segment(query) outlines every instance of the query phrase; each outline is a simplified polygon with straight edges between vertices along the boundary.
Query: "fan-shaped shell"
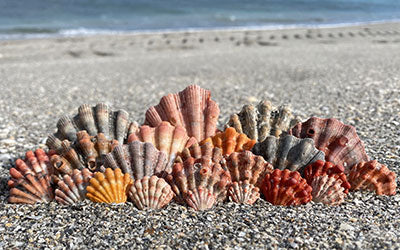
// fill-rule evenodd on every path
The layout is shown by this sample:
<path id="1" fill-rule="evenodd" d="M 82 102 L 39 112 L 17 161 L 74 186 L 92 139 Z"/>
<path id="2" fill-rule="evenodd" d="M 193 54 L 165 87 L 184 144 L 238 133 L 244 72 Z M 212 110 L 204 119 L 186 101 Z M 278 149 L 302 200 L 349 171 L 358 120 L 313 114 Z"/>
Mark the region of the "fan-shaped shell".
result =
<path id="1" fill-rule="evenodd" d="M 223 155 L 229 155 L 234 152 L 239 152 L 245 150 L 251 150 L 254 145 L 257 142 L 248 138 L 245 134 L 241 133 L 237 133 L 234 128 L 230 127 L 231 128 L 226 128 L 224 132 L 220 132 L 215 135 L 204 140 L 200 143 L 202 145 L 206 143 L 211 143 L 214 147 L 218 147 L 222 149 Z"/>
<path id="2" fill-rule="evenodd" d="M 282 171 L 276 168 L 272 173 L 266 175 L 262 184 L 261 190 L 264 195 L 265 199 L 269 202 L 275 205 L 283 205 L 287 206 L 304 204 L 309 202 L 312 198 L 311 192 L 312 188 L 307 184 L 306 180 L 301 177 L 299 172 L 295 171 L 290 171 L 286 169 Z"/>
<path id="3" fill-rule="evenodd" d="M 192 157 L 196 159 L 200 159 L 200 163 L 209 165 L 212 163 L 217 163 L 224 164 L 224 160 L 221 149 L 217 147 L 215 147 L 210 143 L 205 143 L 202 145 L 198 145 L 200 144 L 196 143 L 194 144 L 188 148 L 184 148 L 180 155 L 176 158 L 176 162 L 180 162 L 182 163 L 187 159 Z"/>
<path id="4" fill-rule="evenodd" d="M 252 150 L 254 154 L 263 156 L 265 160 L 273 165 L 273 167 L 281 170 L 286 169 L 293 171 L 301 171 L 306 166 L 318 160 L 324 160 L 324 153 L 320 151 L 315 148 L 314 143 L 312 139 L 300 139 L 290 135 L 287 135 L 279 138 L 272 136 L 267 137 L 263 142 L 255 144 Z"/>
<path id="5" fill-rule="evenodd" d="M 134 141 L 126 145 L 119 145 L 114 148 L 112 152 L 106 155 L 105 160 L 104 167 L 107 168 L 113 168 L 111 169 L 121 168 L 123 173 L 129 173 L 133 179 L 143 179 L 143 177 L 155 175 L 164 176 L 172 172 L 172 168 L 168 166 L 168 162 L 166 154 L 156 149 L 153 144 L 146 142 Z"/>
<path id="6" fill-rule="evenodd" d="M 139 209 L 144 209 L 148 208 L 153 209 L 160 209 L 169 203 L 172 199 L 174 195 L 170 185 L 162 178 L 158 178 L 158 177 L 154 175 L 150 177 L 148 176 L 143 177 L 143 179 L 137 179 L 131 187 L 129 193 L 129 197 L 135 204 Z"/>
<path id="7" fill-rule="evenodd" d="M 233 182 L 230 186 L 228 190 L 228 193 L 231 198 L 234 202 L 244 204 L 248 204 L 250 205 L 257 201 L 257 200 L 260 196 L 259 188 L 254 186 L 255 185 L 250 184 L 248 180 L 244 180 L 246 181 Z"/>
<path id="8" fill-rule="evenodd" d="M 346 195 L 342 186 L 342 181 L 334 177 L 330 177 L 327 175 L 318 176 L 314 177 L 311 184 L 313 201 L 321 203 L 328 205 L 337 205 L 342 204 Z"/>
<path id="9" fill-rule="evenodd" d="M 272 135 L 278 137 L 281 135 L 286 135 L 291 127 L 298 123 L 299 119 L 293 116 L 289 107 L 285 106 L 276 107 L 266 100 L 262 100 L 257 106 L 251 105 L 244 105 L 239 113 L 231 115 L 226 127 L 234 127 L 238 133 L 244 133 L 251 139 L 261 142 L 268 136 Z"/>
<path id="10" fill-rule="evenodd" d="M 167 121 L 176 126 L 183 126 L 186 130 L 189 136 L 195 138 L 200 141 L 215 134 L 216 130 L 216 126 L 220 110 L 216 102 L 211 99 L 211 92 L 196 85 L 190 85 L 182 91 L 176 94 L 169 94 L 161 99 L 159 105 L 151 107 L 147 110 L 146 115 L 145 124 L 155 127 L 159 125 L 162 121 Z"/>
<path id="11" fill-rule="evenodd" d="M 377 195 L 395 195 L 397 186 L 396 181 L 396 174 L 388 169 L 386 166 L 374 160 L 373 161 L 363 162 L 359 163 L 353 167 L 349 174 L 348 179 L 351 185 L 351 190 L 366 190 L 375 191 Z"/>
<path id="12" fill-rule="evenodd" d="M 55 199 L 58 203 L 66 205 L 72 205 L 76 203 L 85 199 L 87 194 L 86 188 L 89 184 L 89 180 L 93 177 L 93 173 L 89 169 L 85 168 L 81 170 L 74 169 L 72 175 L 64 175 L 62 180 L 57 183 L 57 188 L 55 191 Z"/>
<path id="13" fill-rule="evenodd" d="M 300 138 L 310 138 L 314 140 L 316 148 L 317 148 L 325 153 L 325 160 L 336 165 L 341 165 L 345 167 L 346 173 L 356 164 L 362 161 L 368 161 L 368 157 L 365 151 L 363 143 L 359 138 L 354 127 L 349 125 L 344 124 L 338 120 L 333 118 L 328 119 L 324 119 L 316 117 L 313 117 L 303 123 L 299 123 L 292 128 L 290 132 L 293 135 Z"/>
<path id="14" fill-rule="evenodd" d="M 129 174 L 128 173 L 122 174 L 122 170 L 118 168 L 114 170 L 107 168 L 104 174 L 100 172 L 96 172 L 93 178 L 90 179 L 90 185 L 86 187 L 87 191 L 86 195 L 92 202 L 107 203 L 125 203 L 127 199 L 127 194 L 130 187 L 133 182 Z"/>
<path id="15" fill-rule="evenodd" d="M 10 195 L 8 199 L 10 203 L 20 203 L 33 204 L 39 202 L 49 202 L 54 199 L 54 194 L 50 184 L 50 176 L 52 172 L 52 168 L 49 161 L 48 155 L 41 149 L 37 149 L 35 152 L 27 151 L 25 160 L 17 159 L 15 163 L 15 168 L 11 168 L 10 171 L 11 178 L 8 182 L 8 186 L 10 187 Z"/>

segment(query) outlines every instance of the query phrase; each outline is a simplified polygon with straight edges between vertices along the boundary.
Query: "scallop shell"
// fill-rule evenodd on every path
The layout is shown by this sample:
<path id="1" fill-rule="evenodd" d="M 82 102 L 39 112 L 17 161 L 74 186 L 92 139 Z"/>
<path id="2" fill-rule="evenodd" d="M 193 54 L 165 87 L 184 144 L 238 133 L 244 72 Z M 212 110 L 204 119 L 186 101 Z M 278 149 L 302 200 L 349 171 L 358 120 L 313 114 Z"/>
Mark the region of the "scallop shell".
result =
<path id="1" fill-rule="evenodd" d="M 342 186 L 342 181 L 334 177 L 330 177 L 327 175 L 318 176 L 314 177 L 311 184 L 313 201 L 318 203 L 322 203 L 328 205 L 337 205 L 342 204 L 346 195 Z"/>
<path id="2" fill-rule="evenodd" d="M 325 153 L 325 160 L 334 164 L 344 166 L 346 173 L 356 164 L 362 161 L 368 161 L 368 157 L 365 151 L 363 143 L 359 138 L 354 127 L 349 125 L 344 124 L 338 120 L 333 118 L 328 119 L 324 119 L 316 117 L 313 117 L 303 123 L 299 123 L 291 129 L 290 133 L 299 138 L 310 138 L 314 140 L 316 148 L 317 148 Z"/>
<path id="3" fill-rule="evenodd" d="M 145 124 L 155 127 L 159 125 L 163 121 L 167 121 L 176 126 L 183 126 L 186 130 L 189 136 L 195 138 L 199 141 L 214 135 L 216 131 L 216 127 L 220 110 L 216 102 L 211 99 L 211 94 L 209 90 L 206 90 L 196 85 L 190 85 L 182 91 L 176 94 L 169 94 L 161 99 L 159 105 L 151 107 L 147 110 L 146 115 Z"/>
<path id="4" fill-rule="evenodd" d="M 259 188 L 254 186 L 255 185 L 250 184 L 248 180 L 244 180 L 246 181 L 233 182 L 230 186 L 228 190 L 228 194 L 229 196 L 234 202 L 244 204 L 248 204 L 250 205 L 256 202 L 260 196 Z"/>
<path id="5" fill-rule="evenodd" d="M 100 172 L 96 172 L 93 177 L 90 181 L 90 185 L 86 187 L 87 192 L 86 196 L 93 202 L 104 203 L 125 203 L 127 199 L 127 194 L 130 187 L 133 182 L 129 174 L 122 174 L 122 170 L 118 168 L 114 170 L 107 168 L 104 174 Z"/>
<path id="6" fill-rule="evenodd" d="M 262 100 L 257 106 L 251 105 L 244 105 L 239 113 L 231 115 L 229 122 L 224 126 L 235 128 L 240 133 L 246 134 L 249 138 L 260 142 L 264 141 L 266 137 L 272 135 L 278 137 L 281 135 L 286 135 L 291 127 L 300 121 L 299 118 L 295 118 L 292 114 L 290 108 L 287 106 L 274 107 L 268 100 Z"/>
<path id="7" fill-rule="evenodd" d="M 129 173 L 133 179 L 141 179 L 146 176 L 150 176 L 154 175 L 165 176 L 172 172 L 172 168 L 167 165 L 168 162 L 166 154 L 156 149 L 153 144 L 146 142 L 134 141 L 126 145 L 119 145 L 114 148 L 112 152 L 106 155 L 105 160 L 104 167 L 107 168 L 113 168 L 111 169 L 121 168 L 123 173 Z"/>
<path id="8" fill-rule="evenodd" d="M 377 195 L 395 195 L 397 186 L 396 181 L 396 174 L 388 169 L 386 166 L 374 160 L 373 161 L 363 162 L 359 163 L 352 168 L 349 174 L 348 179 L 351 185 L 351 190 L 366 190 L 375 191 Z"/>
<path id="9" fill-rule="evenodd" d="M 257 142 L 248 138 L 245 134 L 241 133 L 237 133 L 234 128 L 230 127 L 231 128 L 226 128 L 224 132 L 220 132 L 215 135 L 204 140 L 200 143 L 202 145 L 206 143 L 211 143 L 214 147 L 218 147 L 222 149 L 223 155 L 229 155 L 234 152 L 239 152 L 245 150 L 251 150 L 254 145 Z"/>
<path id="10" fill-rule="evenodd" d="M 273 165 L 273 167 L 281 170 L 286 169 L 293 171 L 300 171 L 306 166 L 318 160 L 324 160 L 324 152 L 317 150 L 314 146 L 314 141 L 311 139 L 300 139 L 290 135 L 287 135 L 279 138 L 272 136 L 267 137 L 263 142 L 255 144 L 252 150 L 254 154 L 263 156 L 265 160 Z"/>
<path id="11" fill-rule="evenodd" d="M 129 197 L 135 204 L 138 208 L 143 210 L 147 208 L 154 209 L 160 209 L 169 203 L 172 199 L 174 195 L 170 185 L 162 178 L 158 178 L 158 177 L 154 175 L 150 177 L 148 176 L 143 177 L 143 179 L 137 179 L 131 187 L 129 193 Z"/>
<path id="12" fill-rule="evenodd" d="M 64 175 L 62 180 L 57 183 L 57 188 L 55 191 L 55 199 L 58 203 L 66 205 L 72 205 L 76 203 L 85 199 L 86 197 L 86 188 L 89 184 L 89 180 L 93 177 L 93 173 L 89 169 L 85 168 L 81 170 L 74 169 L 72 175 Z"/>
<path id="13" fill-rule="evenodd" d="M 180 162 L 182 163 L 187 159 L 192 157 L 196 159 L 200 159 L 200 163 L 205 164 L 217 163 L 224 164 L 225 161 L 222 155 L 222 151 L 219 147 L 215 147 L 210 143 L 205 143 L 202 145 L 198 145 L 200 144 L 196 143 L 194 144 L 188 148 L 184 148 L 183 150 L 176 159 L 176 162 Z"/>
<path id="14" fill-rule="evenodd" d="M 309 202 L 312 198 L 312 193 L 311 195 L 312 187 L 307 184 L 306 180 L 301 177 L 299 172 L 295 171 L 290 171 L 286 169 L 282 171 L 276 168 L 272 173 L 266 175 L 262 184 L 261 190 L 264 195 L 265 199 L 269 202 L 275 205 L 281 205 L 288 206 L 304 204 Z"/>
<path id="15" fill-rule="evenodd" d="M 35 152 L 27 151 L 25 160 L 17 159 L 15 163 L 15 168 L 11 168 L 10 171 L 11 178 L 8 182 L 8 186 L 10 187 L 10 195 L 8 201 L 11 203 L 22 203 L 31 204 L 43 202 L 49 202 L 54 199 L 54 194 L 50 182 L 50 177 L 52 170 L 48 156 L 45 151 L 41 149 L 37 149 Z"/>

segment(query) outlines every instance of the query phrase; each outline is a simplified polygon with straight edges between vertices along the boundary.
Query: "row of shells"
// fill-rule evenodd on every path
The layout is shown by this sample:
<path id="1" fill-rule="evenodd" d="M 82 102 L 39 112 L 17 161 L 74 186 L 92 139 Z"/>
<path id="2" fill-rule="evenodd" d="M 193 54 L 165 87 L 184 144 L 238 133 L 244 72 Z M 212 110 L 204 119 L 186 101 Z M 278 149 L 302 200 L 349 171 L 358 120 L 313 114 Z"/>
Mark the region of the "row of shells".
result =
<path id="1" fill-rule="evenodd" d="M 62 116 L 57 124 L 57 132 L 47 138 L 48 151 L 39 148 L 34 152 L 28 151 L 24 160 L 18 159 L 10 172 L 11 177 L 8 183 L 10 189 L 9 202 L 31 204 L 55 200 L 62 204 L 73 204 L 88 198 L 94 202 L 117 203 L 132 202 L 140 209 L 160 209 L 173 200 L 179 203 L 188 205 L 196 210 L 205 210 L 227 200 L 240 203 L 253 204 L 261 197 L 275 205 L 299 205 L 312 201 L 332 205 L 341 204 L 350 190 L 368 190 L 380 195 L 394 195 L 396 191 L 396 176 L 387 167 L 368 157 L 354 127 L 344 124 L 337 119 L 312 117 L 304 122 L 294 116 L 287 106 L 276 107 L 266 100 L 256 105 L 245 105 L 240 112 L 231 116 L 223 132 L 217 129 L 219 110 L 217 103 L 211 99 L 211 92 L 193 84 L 179 93 L 164 95 L 159 104 L 147 110 L 144 124 L 140 126 L 135 122 L 131 121 L 127 112 L 123 110 L 114 111 L 103 102 L 93 107 L 84 104 L 78 108 L 78 114 L 72 117 Z"/>

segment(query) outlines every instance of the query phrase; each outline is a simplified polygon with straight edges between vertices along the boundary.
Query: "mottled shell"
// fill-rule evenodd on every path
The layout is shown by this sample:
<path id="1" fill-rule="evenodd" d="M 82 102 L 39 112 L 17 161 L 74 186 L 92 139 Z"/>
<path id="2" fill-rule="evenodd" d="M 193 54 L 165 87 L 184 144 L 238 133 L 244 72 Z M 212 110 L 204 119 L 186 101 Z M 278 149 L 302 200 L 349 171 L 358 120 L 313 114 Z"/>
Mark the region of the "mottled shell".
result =
<path id="1" fill-rule="evenodd" d="M 333 177 L 329 177 L 327 174 L 322 176 L 317 176 L 313 179 L 311 184 L 313 201 L 318 203 L 322 203 L 328 205 L 337 205 L 342 204 L 346 196 L 346 194 L 342 185 L 342 181 Z"/>
<path id="2" fill-rule="evenodd" d="M 87 194 L 86 188 L 89 184 L 89 180 L 93 177 L 93 173 L 89 169 L 85 168 L 81 170 L 74 169 L 72 175 L 64 175 L 62 180 L 57 183 L 57 188 L 55 191 L 55 200 L 59 203 L 65 205 L 72 205 L 81 201 L 85 199 Z"/>
<path id="3" fill-rule="evenodd" d="M 31 204 L 44 202 L 47 203 L 54 199 L 53 189 L 51 188 L 50 179 L 52 168 L 49 161 L 48 155 L 41 149 L 37 149 L 35 152 L 27 151 L 25 160 L 17 159 L 15 163 L 15 168 L 11 168 L 10 171 L 11 179 L 7 182 L 10 189 L 10 195 L 8 201 L 11 203 L 22 203 Z"/>
<path id="4" fill-rule="evenodd" d="M 272 164 L 274 168 L 282 170 L 287 169 L 293 171 L 302 171 L 304 167 L 318 160 L 324 160 L 324 153 L 320 151 L 315 148 L 314 143 L 312 139 L 300 139 L 290 135 L 287 135 L 282 137 L 278 138 L 274 136 L 270 136 L 266 138 L 263 142 L 255 144 L 252 150 L 254 154 L 263 156 L 266 161 Z"/>
<path id="5" fill-rule="evenodd" d="M 121 168 L 123 173 L 129 173 L 133 179 L 141 179 L 146 176 L 150 176 L 154 175 L 165 176 L 172 172 L 172 167 L 168 167 L 168 160 L 166 154 L 156 149 L 152 144 L 147 142 L 133 141 L 126 145 L 119 145 L 114 148 L 112 152 L 106 155 L 105 160 L 104 167 L 107 168 L 113 168 L 111 169 Z"/>
<path id="6" fill-rule="evenodd" d="M 211 143 L 214 147 L 218 147 L 222 149 L 223 155 L 229 155 L 234 152 L 239 152 L 245 150 L 251 150 L 254 145 L 257 142 L 248 138 L 245 134 L 241 133 L 237 133 L 234 128 L 226 128 L 224 132 L 220 132 L 215 135 L 204 140 L 200 143 L 202 145 L 206 143 Z"/>
<path id="7" fill-rule="evenodd" d="M 150 177 L 148 176 L 143 177 L 143 179 L 139 179 L 135 180 L 129 191 L 129 197 L 131 201 L 133 201 L 138 209 L 160 209 L 169 203 L 172 199 L 174 195 L 170 185 L 162 178 L 158 178 L 158 177 L 154 175 Z"/>
<path id="8" fill-rule="evenodd" d="M 146 115 L 145 124 L 155 127 L 159 125 L 163 121 L 167 121 L 176 126 L 183 126 L 186 130 L 189 136 L 195 138 L 199 141 L 214 135 L 216 131 L 216 127 L 220 110 L 216 102 L 211 99 L 211 94 L 209 90 L 206 90 L 196 85 L 190 85 L 181 92 L 174 94 L 169 94 L 161 99 L 159 105 L 151 107 L 147 110 Z"/>
<path id="9" fill-rule="evenodd" d="M 218 163 L 223 164 L 224 160 L 221 149 L 217 147 L 215 147 L 210 143 L 205 143 L 202 145 L 198 145 L 200 144 L 196 143 L 194 144 L 188 148 L 184 148 L 180 155 L 176 158 L 176 162 L 180 162 L 182 163 L 187 159 L 192 157 L 196 159 L 200 159 L 200 163 L 209 165 L 212 163 Z"/>
<path id="10" fill-rule="evenodd" d="M 230 186 L 228 190 L 228 194 L 231 200 L 237 203 L 253 205 L 251 204 L 255 203 L 260 196 L 260 192 L 259 188 L 254 186 L 255 185 L 250 184 L 248 180 L 244 180 L 246 181 L 233 182 Z"/>
<path id="11" fill-rule="evenodd" d="M 86 195 L 91 201 L 101 203 L 125 203 L 127 199 L 127 194 L 129 189 L 133 182 L 129 174 L 122 174 L 122 170 L 118 168 L 114 170 L 107 168 L 104 174 L 100 172 L 96 172 L 93 178 L 90 179 L 90 184 L 87 188 L 87 193 Z"/>
<path id="12" fill-rule="evenodd" d="M 359 138 L 354 127 L 349 125 L 344 124 L 338 120 L 333 118 L 328 119 L 324 119 L 316 117 L 313 117 L 303 123 L 299 123 L 292 128 L 290 132 L 293 135 L 300 138 L 310 138 L 314 140 L 316 148 L 317 148 L 325 153 L 325 160 L 334 164 L 344 166 L 346 173 L 356 164 L 362 161 L 368 161 L 368 157 L 365 151 L 363 143 Z"/>
<path id="13" fill-rule="evenodd" d="M 351 185 L 351 190 L 366 190 L 375 191 L 377 195 L 395 195 L 397 186 L 396 181 L 396 174 L 388 169 L 386 166 L 374 160 L 373 161 L 363 162 L 359 163 L 353 167 L 349 174 L 348 179 Z"/>
<path id="14" fill-rule="evenodd" d="M 312 187 L 307 184 L 306 180 L 301 177 L 299 172 L 295 171 L 290 171 L 286 169 L 282 171 L 276 168 L 271 174 L 267 174 L 261 186 L 261 190 L 264 195 L 265 199 L 269 202 L 275 205 L 281 205 L 288 206 L 304 204 L 309 202 L 312 198 L 312 193 L 311 195 Z"/>
<path id="15" fill-rule="evenodd" d="M 229 121 L 224 127 L 231 127 L 235 128 L 237 132 L 246 134 L 249 138 L 260 142 L 264 141 L 266 137 L 271 135 L 278 137 L 282 135 L 286 135 L 291 127 L 300 121 L 299 118 L 295 118 L 292 114 L 290 108 L 286 106 L 275 107 L 268 100 L 262 100 L 257 106 L 251 105 L 244 105 L 239 113 L 231 115 Z"/>

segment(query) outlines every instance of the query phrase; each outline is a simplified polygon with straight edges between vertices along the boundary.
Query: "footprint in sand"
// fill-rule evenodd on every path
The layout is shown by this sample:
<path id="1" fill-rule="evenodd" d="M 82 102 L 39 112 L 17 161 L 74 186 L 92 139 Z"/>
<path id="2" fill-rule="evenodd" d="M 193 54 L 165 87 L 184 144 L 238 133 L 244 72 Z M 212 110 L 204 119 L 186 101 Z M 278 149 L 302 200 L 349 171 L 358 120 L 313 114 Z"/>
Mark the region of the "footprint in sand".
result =
<path id="1" fill-rule="evenodd" d="M 67 54 L 75 58 L 80 58 L 82 56 L 83 52 L 84 51 L 76 50 L 69 50 L 68 52 L 67 50 Z"/>
<path id="2" fill-rule="evenodd" d="M 296 39 L 301 39 L 301 36 L 299 34 L 295 34 L 294 37 Z"/>
<path id="3" fill-rule="evenodd" d="M 215 37 L 214 40 L 215 42 L 219 42 L 221 40 L 217 37 Z"/>
<path id="4" fill-rule="evenodd" d="M 116 54 L 112 52 L 111 52 L 96 50 L 92 50 L 92 53 L 95 55 L 103 57 L 113 56 Z"/>
<path id="5" fill-rule="evenodd" d="M 199 38 L 198 42 L 199 40 L 199 43 L 203 43 L 204 41 L 204 39 L 203 38 Z"/>
<path id="6" fill-rule="evenodd" d="M 275 42 L 261 41 L 256 42 L 259 44 L 257 45 L 264 46 L 276 46 L 279 44 Z"/>

